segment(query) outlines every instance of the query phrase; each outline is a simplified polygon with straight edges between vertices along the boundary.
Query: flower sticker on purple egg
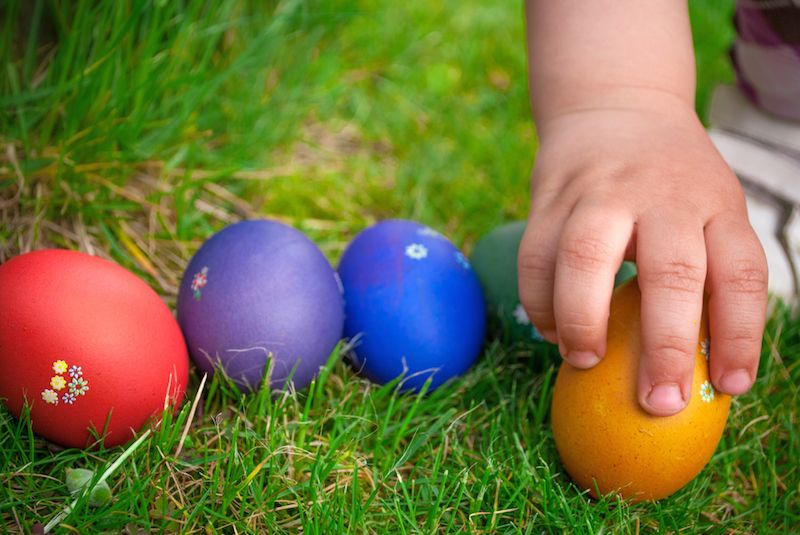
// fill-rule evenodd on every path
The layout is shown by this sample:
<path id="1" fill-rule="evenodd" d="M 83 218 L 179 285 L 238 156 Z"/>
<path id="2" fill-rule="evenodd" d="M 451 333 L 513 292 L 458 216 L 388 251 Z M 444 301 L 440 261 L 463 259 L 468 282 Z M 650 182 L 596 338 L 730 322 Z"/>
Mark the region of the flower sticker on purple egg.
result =
<path id="1" fill-rule="evenodd" d="M 201 290 L 207 283 L 208 267 L 204 266 L 201 271 L 195 274 L 192 279 L 191 288 L 193 292 L 194 297 L 198 302 L 202 296 Z"/>
<path id="2" fill-rule="evenodd" d="M 424 245 L 416 243 L 412 243 L 405 248 L 405 255 L 410 258 L 414 260 L 421 260 L 427 257 L 428 253 L 428 249 Z"/>

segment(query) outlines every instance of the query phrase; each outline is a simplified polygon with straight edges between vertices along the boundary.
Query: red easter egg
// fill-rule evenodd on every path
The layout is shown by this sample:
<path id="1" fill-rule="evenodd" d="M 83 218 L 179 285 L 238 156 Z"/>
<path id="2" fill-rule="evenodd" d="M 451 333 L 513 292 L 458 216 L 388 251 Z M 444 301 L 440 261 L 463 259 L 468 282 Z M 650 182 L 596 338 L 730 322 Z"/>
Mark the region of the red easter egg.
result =
<path id="1" fill-rule="evenodd" d="M 104 437 L 103 443 L 109 447 L 127 442 L 153 416 L 161 413 L 166 403 L 176 405 L 182 400 L 188 377 L 188 354 L 182 333 L 170 310 L 148 285 L 129 271 L 107 260 L 68 250 L 40 250 L 16 257 L 0 266 L 0 398 L 4 398 L 11 412 L 18 418 L 27 401 L 34 432 L 52 441 L 68 447 L 84 447 L 93 444 L 96 436 Z"/>

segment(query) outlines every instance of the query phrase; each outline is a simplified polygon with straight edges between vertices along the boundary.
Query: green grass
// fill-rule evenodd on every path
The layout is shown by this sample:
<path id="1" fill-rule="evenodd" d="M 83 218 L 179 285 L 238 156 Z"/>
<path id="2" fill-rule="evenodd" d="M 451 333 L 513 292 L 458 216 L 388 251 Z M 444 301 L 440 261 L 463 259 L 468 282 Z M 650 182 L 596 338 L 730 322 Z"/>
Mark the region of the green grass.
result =
<path id="1" fill-rule="evenodd" d="M 208 234 L 241 217 L 273 216 L 301 228 L 336 262 L 349 238 L 369 223 L 390 216 L 416 218 L 444 232 L 465 249 L 497 223 L 526 216 L 529 174 L 537 145 L 527 101 L 521 3 L 339 0 L 326 2 L 120 2 L 5 1 L 0 42 L 0 261 L 33 248 L 48 246 L 78 248 L 114 259 L 144 278 L 171 303 L 187 260 Z M 188 400 L 134 450 L 108 478 L 115 499 L 96 509 L 80 500 L 58 529 L 63 532 L 136 531 L 362 533 L 549 532 L 674 532 L 791 533 L 800 523 L 798 388 L 800 381 L 800 327 L 791 312 L 778 306 L 768 325 L 758 380 L 752 392 L 735 400 L 721 445 L 699 477 L 671 498 L 650 505 L 586 499 L 562 472 L 549 429 L 549 401 L 555 373 L 553 351 L 531 352 L 490 343 L 474 371 L 425 396 L 398 394 L 392 385 L 380 387 L 359 379 L 335 353 L 320 379 L 306 391 L 272 398 L 266 390 L 244 398 L 217 377 L 199 393 L 198 411 L 189 417 L 200 380 L 193 376 Z M 66 468 L 86 467 L 101 473 L 127 450 L 62 450 L 33 436 L 25 419 L 15 420 L 0 410 L 0 531 L 27 532 L 48 523 L 72 502 L 64 482 Z M 712 85 L 732 78 L 724 56 L 730 39 L 731 1 L 691 4 L 699 70 L 698 109 L 704 109 Z"/>

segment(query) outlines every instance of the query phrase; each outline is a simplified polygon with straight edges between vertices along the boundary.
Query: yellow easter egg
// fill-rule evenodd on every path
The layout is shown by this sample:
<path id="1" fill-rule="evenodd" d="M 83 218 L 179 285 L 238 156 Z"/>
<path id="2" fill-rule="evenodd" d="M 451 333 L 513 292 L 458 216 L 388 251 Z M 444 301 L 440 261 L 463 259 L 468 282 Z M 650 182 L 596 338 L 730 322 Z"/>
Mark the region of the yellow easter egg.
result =
<path id="1" fill-rule="evenodd" d="M 656 500 L 670 495 L 691 481 L 709 461 L 720 440 L 729 412 L 730 396 L 715 391 L 710 380 L 707 360 L 709 349 L 705 314 L 701 322 L 700 338 L 698 342 L 690 401 L 685 409 L 673 416 L 657 417 L 646 413 L 639 405 L 636 388 L 640 352 L 640 292 L 635 278 L 616 290 L 612 299 L 609 319 L 607 353 L 600 363 L 588 370 L 577 369 L 565 362 L 561 366 L 555 384 L 551 411 L 552 429 L 557 449 L 566 470 L 578 486 L 587 490 L 595 497 L 615 492 L 634 501 Z"/>

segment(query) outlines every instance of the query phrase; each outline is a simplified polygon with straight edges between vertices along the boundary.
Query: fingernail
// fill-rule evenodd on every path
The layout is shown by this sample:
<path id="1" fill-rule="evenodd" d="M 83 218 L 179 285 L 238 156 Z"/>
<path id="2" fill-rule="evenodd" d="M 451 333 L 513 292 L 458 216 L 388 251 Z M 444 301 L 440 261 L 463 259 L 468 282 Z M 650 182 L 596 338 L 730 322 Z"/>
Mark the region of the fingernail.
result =
<path id="1" fill-rule="evenodd" d="M 685 407 L 686 403 L 683 397 L 680 386 L 676 383 L 660 383 L 653 385 L 646 399 L 647 404 L 659 415 L 671 415 L 677 413 Z"/>
<path id="2" fill-rule="evenodd" d="M 597 364 L 600 359 L 595 353 L 588 351 L 570 351 L 566 358 L 572 366 L 583 369 L 590 368 Z"/>
<path id="3" fill-rule="evenodd" d="M 752 386 L 752 379 L 749 372 L 744 369 L 736 369 L 723 374 L 719 380 L 719 389 L 724 392 L 731 395 L 738 395 L 747 391 Z"/>

